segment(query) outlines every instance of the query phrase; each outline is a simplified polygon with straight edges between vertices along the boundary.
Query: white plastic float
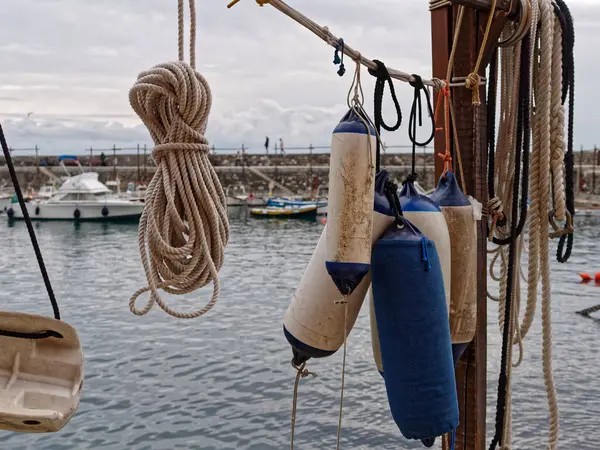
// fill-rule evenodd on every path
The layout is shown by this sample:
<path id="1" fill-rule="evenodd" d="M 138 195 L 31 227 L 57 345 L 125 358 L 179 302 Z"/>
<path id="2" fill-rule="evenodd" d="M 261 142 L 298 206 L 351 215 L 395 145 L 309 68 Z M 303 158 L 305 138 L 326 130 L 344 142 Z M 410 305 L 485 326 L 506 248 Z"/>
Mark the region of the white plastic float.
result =
<path id="1" fill-rule="evenodd" d="M 84 377 L 82 349 L 75 329 L 65 322 L 51 318 L 35 315 L 10 312 L 0 312 L 0 384 L 0 429 L 9 431 L 42 433 L 60 431 L 69 421 L 80 403 L 80 395 Z M 20 337 L 28 334 L 32 336 L 46 334 L 52 335 L 44 338 L 32 338 Z M 6 335 L 14 332 L 14 336 Z"/>

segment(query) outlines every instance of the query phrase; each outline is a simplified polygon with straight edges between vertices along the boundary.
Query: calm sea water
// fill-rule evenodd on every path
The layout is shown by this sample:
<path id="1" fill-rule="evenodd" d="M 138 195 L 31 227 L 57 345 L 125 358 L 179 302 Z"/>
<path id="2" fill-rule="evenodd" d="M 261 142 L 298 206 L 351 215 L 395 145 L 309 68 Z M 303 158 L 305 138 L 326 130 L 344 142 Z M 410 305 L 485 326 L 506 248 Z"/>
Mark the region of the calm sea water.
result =
<path id="1" fill-rule="evenodd" d="M 289 447 L 291 401 L 294 372 L 290 364 L 291 352 L 281 330 L 282 317 L 323 226 L 317 223 L 253 220 L 232 220 L 232 237 L 221 274 L 223 287 L 219 304 L 205 317 L 190 321 L 175 320 L 156 310 L 141 318 L 128 311 L 128 297 L 145 282 L 137 250 L 137 225 L 38 223 L 36 229 L 65 320 L 76 327 L 85 349 L 86 377 L 81 406 L 69 425 L 58 434 L 28 435 L 0 432 L 4 450 L 69 450 L 280 449 Z M 553 264 L 554 365 L 561 415 L 561 449 L 598 449 L 600 445 L 600 323 L 576 315 L 574 311 L 600 303 L 600 287 L 579 285 L 577 271 L 600 271 L 600 217 L 578 218 L 577 248 L 569 265 Z M 342 447 L 348 449 L 410 449 L 423 448 L 402 438 L 389 413 L 383 382 L 372 361 L 367 307 L 363 309 L 349 340 L 346 396 Z M 313 361 L 311 367 L 320 376 L 301 381 L 298 409 L 297 449 L 335 449 L 340 381 L 341 353 L 324 360 Z M 23 223 L 7 226 L 2 216 L 0 223 L 0 308 L 9 310 L 52 314 Z M 541 367 L 541 330 L 539 316 L 526 343 L 525 363 L 514 372 L 514 449 L 543 449 L 548 418 Z M 496 304 L 489 302 L 488 421 L 491 433 L 500 350 Z M 175 301 L 179 305 L 191 307 L 207 301 L 208 289 Z"/>

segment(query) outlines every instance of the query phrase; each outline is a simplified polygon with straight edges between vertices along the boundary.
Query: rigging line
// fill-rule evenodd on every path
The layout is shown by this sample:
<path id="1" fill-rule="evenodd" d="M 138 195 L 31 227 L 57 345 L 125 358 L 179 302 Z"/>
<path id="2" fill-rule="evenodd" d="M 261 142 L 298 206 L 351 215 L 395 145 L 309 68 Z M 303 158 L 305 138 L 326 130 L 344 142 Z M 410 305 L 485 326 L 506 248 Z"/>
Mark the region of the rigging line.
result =
<path id="1" fill-rule="evenodd" d="M 1 124 L 0 125 L 0 142 L 9 171 L 11 178 L 27 228 L 44 283 L 51 303 L 55 319 L 60 321 L 60 312 L 46 268 L 43 258 L 27 208 L 23 196 L 6 140 Z"/>
<path id="2" fill-rule="evenodd" d="M 340 39 L 332 34 L 327 27 L 323 27 L 318 24 L 309 18 L 280 0 L 255 0 L 260 7 L 268 3 L 273 7 L 309 30 L 335 48 L 336 44 Z M 376 70 L 377 66 L 375 62 L 363 56 L 360 52 L 345 44 L 343 49 L 343 53 L 352 59 L 360 61 L 360 63 L 370 69 Z M 407 83 L 415 80 L 411 75 L 402 71 L 393 69 L 388 69 L 391 77 Z M 444 82 L 436 78 L 423 80 L 423 83 L 438 90 L 444 85 Z M 230 8 L 237 4 L 241 0 L 233 0 L 226 6 Z"/>

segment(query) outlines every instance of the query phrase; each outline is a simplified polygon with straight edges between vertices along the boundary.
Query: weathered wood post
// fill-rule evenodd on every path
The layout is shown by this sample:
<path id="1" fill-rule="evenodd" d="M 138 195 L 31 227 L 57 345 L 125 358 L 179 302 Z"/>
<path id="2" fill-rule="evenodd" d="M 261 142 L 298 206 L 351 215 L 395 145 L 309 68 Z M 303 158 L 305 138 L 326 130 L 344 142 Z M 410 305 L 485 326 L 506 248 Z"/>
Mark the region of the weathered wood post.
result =
<path id="1" fill-rule="evenodd" d="M 486 367 L 487 323 L 486 297 L 487 281 L 486 242 L 487 224 L 483 219 L 478 230 L 478 312 L 477 331 L 474 339 L 456 367 L 457 386 L 460 409 L 460 424 L 456 436 L 456 449 L 481 450 L 486 448 Z M 467 76 L 475 65 L 493 0 L 430 0 L 432 30 L 433 76 L 442 79 L 446 78 L 456 21 L 458 5 L 465 5 L 466 9 L 454 62 L 454 78 Z M 486 184 L 487 155 L 485 90 L 483 85 L 480 89 L 481 106 L 472 106 L 472 91 L 463 87 L 452 88 L 451 95 L 455 109 L 456 127 L 464 171 L 467 194 L 471 195 L 485 205 L 488 199 Z M 479 74 L 483 77 L 507 18 L 506 14 L 499 14 L 494 21 Z M 437 131 L 435 139 L 435 154 L 445 153 L 445 131 Z M 436 184 L 443 170 L 443 160 L 435 158 L 435 176 Z M 497 0 L 497 11 L 508 12 L 511 0 Z M 454 167 L 458 171 L 458 162 L 453 160 Z M 452 132 L 450 126 L 447 132 Z"/>

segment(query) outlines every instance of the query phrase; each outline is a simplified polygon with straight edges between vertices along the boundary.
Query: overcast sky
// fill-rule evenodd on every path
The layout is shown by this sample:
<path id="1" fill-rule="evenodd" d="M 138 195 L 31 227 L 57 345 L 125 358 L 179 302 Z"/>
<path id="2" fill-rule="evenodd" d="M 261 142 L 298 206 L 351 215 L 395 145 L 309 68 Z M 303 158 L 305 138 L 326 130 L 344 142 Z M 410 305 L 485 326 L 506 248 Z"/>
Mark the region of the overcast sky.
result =
<path id="1" fill-rule="evenodd" d="M 162 62 L 176 59 L 176 0 L 3 0 L 0 15 L 0 115 L 10 144 L 13 148 L 38 146 L 46 152 L 78 152 L 90 147 L 129 146 L 151 142 L 146 130 L 129 106 L 128 92 L 140 71 Z M 261 149 L 266 135 L 274 139 L 282 138 L 287 146 L 328 145 L 331 131 L 344 113 L 346 93 L 351 82 L 352 63 L 348 61 L 348 74 L 340 79 L 332 62 L 333 50 L 311 33 L 270 6 L 259 8 L 253 0 L 243 0 L 232 10 L 225 8 L 226 0 L 197 0 L 198 18 L 197 68 L 208 78 L 213 94 L 213 105 L 207 136 L 218 147 L 237 147 L 243 143 L 253 149 Z M 430 17 L 426 0 L 289 0 L 290 4 L 331 30 L 368 57 L 380 59 L 390 67 L 430 77 Z M 576 146 L 600 144 L 597 102 L 600 98 L 597 80 L 600 72 L 600 0 L 567 0 L 575 19 L 577 36 L 576 53 L 577 77 Z M 408 115 L 412 96 L 411 87 L 397 81 L 396 86 L 404 113 Z M 399 131 L 385 136 L 387 144 L 403 144 L 407 142 L 406 122 Z M 368 112 L 372 110 L 373 80 L 364 73 Z"/>

